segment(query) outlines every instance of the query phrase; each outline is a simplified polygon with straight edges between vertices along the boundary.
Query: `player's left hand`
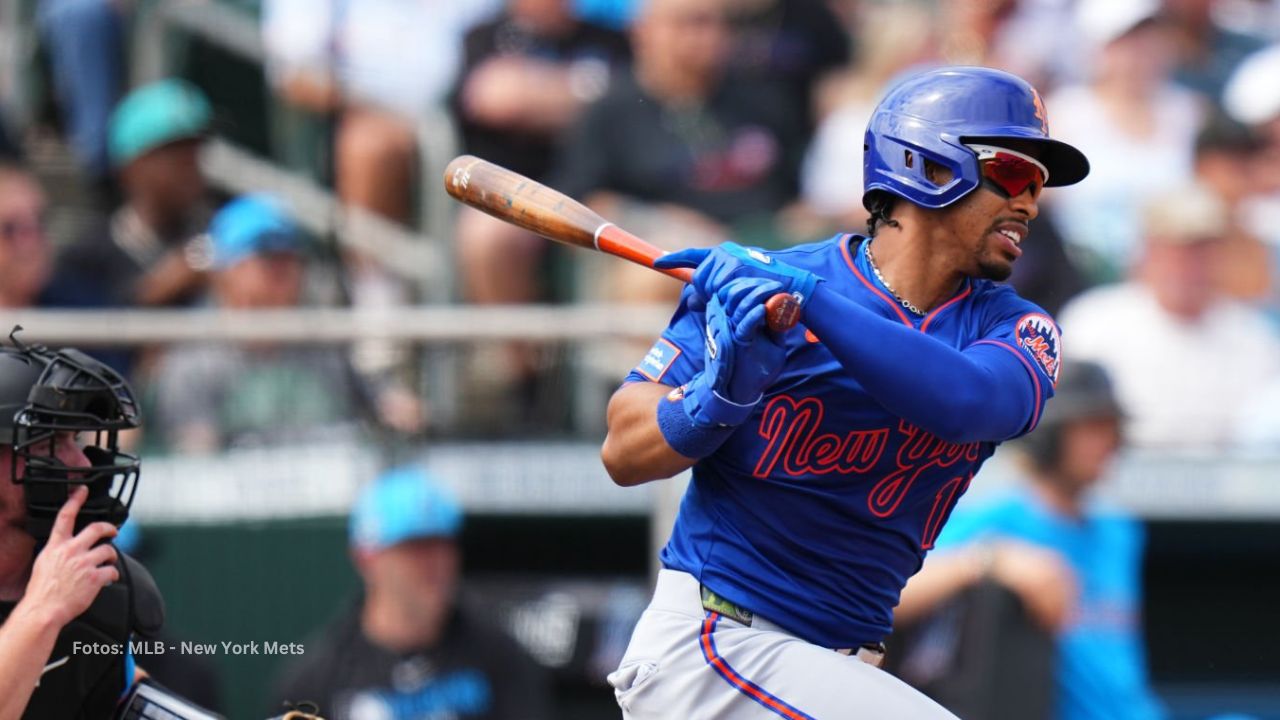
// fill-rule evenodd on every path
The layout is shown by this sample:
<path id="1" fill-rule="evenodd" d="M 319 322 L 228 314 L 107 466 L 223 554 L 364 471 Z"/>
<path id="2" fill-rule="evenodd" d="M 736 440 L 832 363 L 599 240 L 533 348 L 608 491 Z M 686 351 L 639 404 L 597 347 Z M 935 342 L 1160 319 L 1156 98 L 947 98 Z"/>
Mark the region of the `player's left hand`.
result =
<path id="1" fill-rule="evenodd" d="M 755 278 L 777 282 L 783 291 L 793 295 L 802 308 L 808 301 L 821 278 L 809 272 L 784 263 L 754 248 L 747 248 L 733 242 L 726 242 L 713 249 L 691 248 L 669 253 L 654 261 L 654 267 L 659 269 L 696 268 L 691 283 L 704 302 L 718 293 L 733 280 L 741 278 Z"/>

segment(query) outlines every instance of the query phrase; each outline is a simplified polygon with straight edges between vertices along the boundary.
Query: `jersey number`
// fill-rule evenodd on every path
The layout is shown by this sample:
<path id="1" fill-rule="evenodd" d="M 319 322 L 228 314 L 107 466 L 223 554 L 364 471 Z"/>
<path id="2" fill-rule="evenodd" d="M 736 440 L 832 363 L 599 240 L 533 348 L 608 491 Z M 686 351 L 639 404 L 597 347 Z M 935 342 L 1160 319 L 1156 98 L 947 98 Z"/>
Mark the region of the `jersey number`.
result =
<path id="1" fill-rule="evenodd" d="M 921 538 L 921 550 L 928 550 L 932 548 L 947 518 L 960 497 L 965 492 L 974 475 L 970 474 L 965 477 L 957 477 L 950 480 L 939 489 L 935 496 L 933 504 L 924 526 Z"/>

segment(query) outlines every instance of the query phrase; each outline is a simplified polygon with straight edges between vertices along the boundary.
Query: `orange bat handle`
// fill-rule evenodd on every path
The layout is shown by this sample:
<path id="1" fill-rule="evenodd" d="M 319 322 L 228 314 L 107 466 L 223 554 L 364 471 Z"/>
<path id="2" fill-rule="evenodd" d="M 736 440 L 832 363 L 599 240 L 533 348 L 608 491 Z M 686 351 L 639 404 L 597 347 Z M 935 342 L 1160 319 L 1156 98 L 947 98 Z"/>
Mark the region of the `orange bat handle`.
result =
<path id="1" fill-rule="evenodd" d="M 595 234 L 595 244 L 598 250 L 656 270 L 687 283 L 692 280 L 693 270 L 688 268 L 663 269 L 653 268 L 653 262 L 666 253 L 660 249 L 607 221 Z M 800 316 L 800 306 L 790 293 L 779 293 L 766 300 L 766 321 L 771 331 L 781 334 L 795 326 Z"/>

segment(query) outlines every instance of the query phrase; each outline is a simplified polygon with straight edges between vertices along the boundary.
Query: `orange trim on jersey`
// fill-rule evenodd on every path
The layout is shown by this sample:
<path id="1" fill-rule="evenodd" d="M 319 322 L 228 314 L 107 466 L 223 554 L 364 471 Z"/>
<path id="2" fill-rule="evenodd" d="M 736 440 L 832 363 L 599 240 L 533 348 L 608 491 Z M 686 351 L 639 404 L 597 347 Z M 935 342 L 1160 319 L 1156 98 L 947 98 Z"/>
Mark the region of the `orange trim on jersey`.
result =
<path id="1" fill-rule="evenodd" d="M 994 340 L 979 340 L 973 345 L 988 344 L 1002 348 L 1014 354 L 1023 364 L 1033 381 L 1035 392 L 1035 404 L 1031 423 L 1026 432 L 1034 430 L 1038 423 L 1043 402 L 1039 380 L 1039 374 L 1022 352 L 1009 344 Z"/>
<path id="2" fill-rule="evenodd" d="M 920 328 L 920 332 L 926 332 L 930 324 L 940 312 L 969 295 L 972 289 L 971 284 L 966 281 L 966 286 L 964 290 L 949 300 L 933 310 L 926 316 Z"/>
<path id="3" fill-rule="evenodd" d="M 740 692 L 774 713 L 788 720 L 816 720 L 813 717 L 791 706 L 740 675 L 718 654 L 712 636 L 720 618 L 719 613 L 709 612 L 703 623 L 700 644 L 706 662 L 713 667 L 719 675 Z"/>
<path id="4" fill-rule="evenodd" d="M 846 264 L 862 284 L 895 311 L 901 321 L 909 327 L 915 328 L 901 307 L 876 287 L 858 270 L 851 254 L 848 241 L 851 236 L 847 234 L 841 241 L 841 251 Z"/>

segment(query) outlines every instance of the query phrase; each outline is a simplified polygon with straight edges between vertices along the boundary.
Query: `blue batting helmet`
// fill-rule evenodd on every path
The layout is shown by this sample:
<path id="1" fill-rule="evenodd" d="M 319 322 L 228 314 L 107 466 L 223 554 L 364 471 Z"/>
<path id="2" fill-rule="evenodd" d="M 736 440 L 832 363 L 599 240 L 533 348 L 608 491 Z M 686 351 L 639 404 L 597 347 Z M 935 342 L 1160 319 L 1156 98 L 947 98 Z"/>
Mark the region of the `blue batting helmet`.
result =
<path id="1" fill-rule="evenodd" d="M 879 190 L 929 208 L 945 207 L 977 188 L 981 180 L 976 154 L 966 143 L 1001 146 L 1028 154 L 1038 159 L 1048 170 L 1047 186 L 1065 186 L 1081 181 L 1090 171 L 1086 157 L 1071 145 L 1049 138 L 1045 108 L 1037 90 L 1019 77 L 999 70 L 977 67 L 946 67 L 909 76 L 891 88 L 872 114 L 865 136 L 863 203 L 871 210 L 870 195 Z M 926 177 L 924 159 L 951 170 L 951 180 L 939 186 Z"/>

